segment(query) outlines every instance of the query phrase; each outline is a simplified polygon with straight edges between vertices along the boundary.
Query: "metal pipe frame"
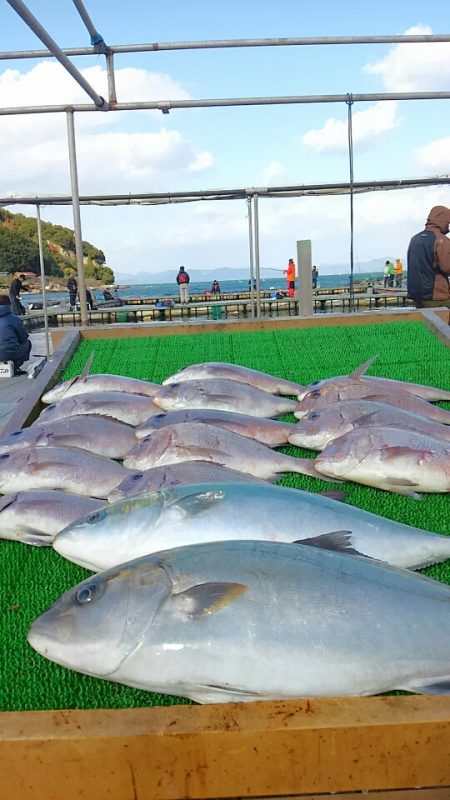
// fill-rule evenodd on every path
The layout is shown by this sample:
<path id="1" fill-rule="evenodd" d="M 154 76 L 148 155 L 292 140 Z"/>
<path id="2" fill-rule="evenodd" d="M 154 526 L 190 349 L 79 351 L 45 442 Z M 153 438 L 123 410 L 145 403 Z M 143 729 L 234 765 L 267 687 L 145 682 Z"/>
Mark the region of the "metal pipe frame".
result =
<path id="1" fill-rule="evenodd" d="M 90 85 L 39 22 L 21 0 L 6 0 L 9 4 L 17 13 L 38 38 L 48 47 L 51 53 L 71 75 L 76 81 L 91 98 L 98 109 L 104 109 L 106 102 Z"/>
<path id="2" fill-rule="evenodd" d="M 294 37 L 196 41 L 130 44 L 109 46 L 108 50 L 115 54 L 170 51 L 179 50 L 192 50 L 209 49 L 301 46 L 320 46 L 341 45 L 415 43 L 450 42 L 450 34 L 415 34 L 410 35 L 351 36 L 331 37 Z M 0 52 L 0 60 L 38 58 L 45 58 L 53 54 L 50 50 L 29 50 L 21 51 Z M 62 52 L 68 56 L 82 56 L 98 54 L 98 50 L 93 47 L 81 47 L 77 48 L 65 48 Z"/>
<path id="3" fill-rule="evenodd" d="M 307 196 L 334 196 L 350 194 L 350 181 L 341 183 L 307 184 L 273 187 L 259 187 L 192 191 L 188 192 L 115 194 L 99 195 L 80 195 L 79 200 L 81 205 L 113 206 L 118 205 L 159 205 L 214 200 L 230 200 L 251 198 L 257 194 L 266 198 L 283 198 Z M 450 175 L 420 178 L 354 182 L 352 186 L 353 195 L 378 191 L 391 191 L 437 185 L 450 185 Z M 68 195 L 30 196 L 13 195 L 0 198 L 0 206 L 20 205 L 63 206 L 72 205 L 72 197 Z"/>
<path id="4" fill-rule="evenodd" d="M 43 304 L 45 338 L 46 356 L 48 362 L 50 358 L 49 329 L 48 320 L 48 312 L 45 285 L 45 265 L 43 244 L 42 231 L 40 212 L 40 208 L 38 204 L 36 208 L 37 230 L 38 234 L 39 254 L 41 282 L 41 288 Z"/>
<path id="5" fill-rule="evenodd" d="M 313 95 L 229 98 L 221 98 L 186 100 L 165 100 L 116 103 L 108 106 L 103 99 L 104 107 L 86 104 L 71 104 L 73 110 L 80 113 L 100 111 L 160 110 L 164 115 L 179 109 L 208 108 L 277 105 L 330 104 L 347 102 L 348 93 L 331 95 Z M 352 94 L 353 102 L 365 102 L 427 100 L 443 100 L 450 99 L 450 92 L 404 92 L 402 93 L 362 93 Z M 60 113 L 67 111 L 67 104 L 14 107 L 0 108 L 0 115 L 7 116 L 25 114 Z"/>

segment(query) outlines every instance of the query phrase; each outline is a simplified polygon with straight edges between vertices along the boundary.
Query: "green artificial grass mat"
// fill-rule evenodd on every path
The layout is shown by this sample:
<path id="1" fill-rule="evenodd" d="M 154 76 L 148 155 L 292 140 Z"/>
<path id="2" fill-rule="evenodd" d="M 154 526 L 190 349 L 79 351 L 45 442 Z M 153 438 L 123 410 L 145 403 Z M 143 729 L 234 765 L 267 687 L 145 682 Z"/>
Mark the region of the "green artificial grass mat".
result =
<path id="1" fill-rule="evenodd" d="M 367 374 L 437 386 L 450 390 L 450 350 L 419 322 L 405 322 L 356 326 L 245 332 L 196 333 L 192 335 L 82 341 L 62 376 L 63 380 L 80 374 L 90 354 L 95 353 L 91 373 L 113 373 L 158 382 L 187 365 L 204 361 L 226 361 L 246 366 L 305 384 L 327 377 L 347 374 L 374 355 L 379 355 Z M 0 624 L 1 652 L 0 710 L 27 710 L 71 708 L 111 708 L 145 706 L 190 702 L 185 700 L 138 690 L 82 675 L 54 664 L 36 653 L 26 642 L 26 634 L 33 620 L 53 604 L 63 592 L 88 576 L 89 572 L 65 560 L 49 548 L 39 548 L 1 540 Z M 341 487 L 348 492 L 347 502 L 378 514 L 434 532 L 450 535 L 449 495 L 427 495 L 418 500 L 345 482 Z M 328 483 L 292 473 L 278 481 L 281 485 L 302 488 L 315 492 L 331 488 Z M 450 561 L 422 570 L 431 577 L 450 583 Z M 314 457 L 313 452 L 287 446 L 283 451 L 292 455 Z M 442 407 L 450 409 L 450 403 L 440 403 Z"/>

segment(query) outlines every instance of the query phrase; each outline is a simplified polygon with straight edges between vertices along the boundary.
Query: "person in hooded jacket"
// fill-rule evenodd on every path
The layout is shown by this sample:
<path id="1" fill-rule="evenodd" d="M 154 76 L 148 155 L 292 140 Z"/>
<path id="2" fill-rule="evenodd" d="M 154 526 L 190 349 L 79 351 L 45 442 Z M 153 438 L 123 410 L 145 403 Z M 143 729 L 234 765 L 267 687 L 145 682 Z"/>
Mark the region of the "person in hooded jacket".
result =
<path id="1" fill-rule="evenodd" d="M 184 266 L 180 266 L 179 271 L 176 278 L 176 281 L 179 287 L 180 297 L 180 303 L 189 303 L 189 290 L 190 276 L 186 271 Z"/>
<path id="2" fill-rule="evenodd" d="M 444 206 L 434 206 L 430 212 L 424 230 L 412 237 L 409 245 L 407 257 L 407 289 L 408 297 L 414 301 L 416 308 L 439 307 L 443 306 L 450 309 L 450 239 L 445 235 L 449 232 L 450 224 L 450 209 Z"/>
<path id="3" fill-rule="evenodd" d="M 14 375 L 23 375 L 28 373 L 20 368 L 23 363 L 29 359 L 31 348 L 31 342 L 27 331 L 20 318 L 11 312 L 11 301 L 8 295 L 0 294 L 0 361 L 13 361 L 14 365 Z"/>

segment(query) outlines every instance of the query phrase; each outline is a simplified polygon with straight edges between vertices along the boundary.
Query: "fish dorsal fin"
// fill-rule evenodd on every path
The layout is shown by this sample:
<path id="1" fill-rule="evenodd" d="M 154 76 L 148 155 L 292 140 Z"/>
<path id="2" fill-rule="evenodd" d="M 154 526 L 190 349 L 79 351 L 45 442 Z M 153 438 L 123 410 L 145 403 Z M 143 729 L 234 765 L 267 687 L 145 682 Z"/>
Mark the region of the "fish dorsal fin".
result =
<path id="1" fill-rule="evenodd" d="M 341 552 L 345 552 L 347 554 L 358 555 L 360 556 L 364 554 L 354 548 L 351 543 L 352 532 L 348 530 L 341 530 L 327 533 L 306 539 L 296 541 L 295 543 Z"/>
<path id="2" fill-rule="evenodd" d="M 182 592 L 173 595 L 173 599 L 176 603 L 180 612 L 185 616 L 194 619 L 214 613 L 236 600 L 249 589 L 245 584 L 226 582 L 209 582 L 196 585 Z"/>
<path id="3" fill-rule="evenodd" d="M 80 380 L 86 378 L 89 374 L 94 358 L 95 354 L 93 351 L 88 358 L 80 376 Z"/>
<path id="4" fill-rule="evenodd" d="M 337 501 L 341 502 L 345 502 L 348 495 L 348 492 L 342 490 L 335 489 L 331 490 L 326 490 L 316 493 L 320 496 Z"/>
<path id="5" fill-rule="evenodd" d="M 350 373 L 350 377 L 357 378 L 362 377 L 366 373 L 368 369 L 372 364 L 379 356 L 375 355 L 365 362 L 358 367 Z"/>

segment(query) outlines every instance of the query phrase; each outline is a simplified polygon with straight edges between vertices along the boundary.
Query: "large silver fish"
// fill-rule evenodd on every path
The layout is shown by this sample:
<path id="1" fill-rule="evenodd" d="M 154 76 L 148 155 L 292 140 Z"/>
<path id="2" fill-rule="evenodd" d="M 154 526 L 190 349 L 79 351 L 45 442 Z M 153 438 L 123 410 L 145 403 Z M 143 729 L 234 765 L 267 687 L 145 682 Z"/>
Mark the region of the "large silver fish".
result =
<path id="1" fill-rule="evenodd" d="M 32 446 L 62 446 L 79 448 L 108 458 L 119 459 L 123 457 L 136 442 L 135 427 L 114 419 L 97 415 L 81 415 L 61 418 L 53 420 L 51 424 L 34 425 L 14 432 L 0 438 L 0 454 L 26 448 Z"/>
<path id="2" fill-rule="evenodd" d="M 170 376 L 163 381 L 163 385 L 178 383 L 195 379 L 205 379 L 226 378 L 241 382 L 253 387 L 278 395 L 298 395 L 305 388 L 301 384 L 246 367 L 225 362 L 204 362 L 197 364 L 191 365 Z"/>
<path id="3" fill-rule="evenodd" d="M 266 418 L 226 411 L 207 409 L 195 409 L 187 408 L 152 417 L 136 429 L 135 434 L 138 439 L 145 438 L 156 430 L 166 426 L 182 422 L 198 421 L 224 428 L 256 440 L 273 447 L 287 444 L 289 435 L 298 429 L 296 424 Z"/>
<path id="4" fill-rule="evenodd" d="M 275 417 L 294 411 L 297 407 L 297 402 L 288 398 L 281 397 L 230 379 L 212 379 L 208 380 L 192 380 L 163 386 L 153 399 L 155 404 L 166 411 L 173 411 L 183 408 L 217 409 L 236 412 L 261 417 Z"/>
<path id="5" fill-rule="evenodd" d="M 37 652 L 62 665 L 90 675 L 147 690 L 185 696 L 202 703 L 327 696 L 370 695 L 395 690 L 406 690 L 418 693 L 450 693 L 450 587 L 409 571 L 397 569 L 376 561 L 315 548 L 281 543 L 249 541 L 226 541 L 175 548 L 129 562 L 91 577 L 70 590 L 31 625 L 27 641 Z"/>
<path id="6" fill-rule="evenodd" d="M 305 387 L 298 395 L 300 400 L 311 392 L 317 389 L 328 389 L 330 399 L 334 390 L 336 398 L 339 393 L 339 399 L 357 399 L 365 397 L 369 394 L 376 393 L 407 391 L 428 401 L 450 401 L 450 391 L 435 387 L 385 378 L 375 377 L 365 375 L 366 371 L 376 358 L 374 357 L 357 368 L 347 376 L 339 376 L 317 381 Z M 341 395 L 344 389 L 346 396 Z"/>
<path id="7" fill-rule="evenodd" d="M 289 436 L 289 443 L 316 450 L 322 450 L 328 442 L 356 428 L 375 426 L 387 426 L 413 430 L 427 434 L 450 442 L 450 426 L 444 425 L 417 414 L 388 404 L 366 400 L 346 400 L 337 402 L 314 411 L 301 418 L 294 431 Z"/>
<path id="8" fill-rule="evenodd" d="M 49 404 L 57 402 L 64 398 L 84 393 L 111 391 L 130 393 L 152 397 L 160 389 L 160 385 L 143 380 L 112 374 L 97 374 L 95 375 L 79 376 L 63 382 L 56 385 L 42 395 L 42 402 Z"/>
<path id="9" fill-rule="evenodd" d="M 278 473 L 292 472 L 319 477 L 310 458 L 297 458 L 275 451 L 261 443 L 227 430 L 198 422 L 180 423 L 159 430 L 145 440 L 141 440 L 124 459 L 124 466 L 130 469 L 143 469 L 186 461 L 211 461 L 217 464 L 268 480 L 274 480 Z"/>
<path id="10" fill-rule="evenodd" d="M 302 398 L 294 412 L 295 416 L 300 419 L 312 412 L 330 405 L 336 402 L 355 399 L 363 399 L 388 404 L 425 417 L 436 422 L 450 425 L 450 412 L 406 391 L 388 391 L 378 392 L 370 389 L 366 392 L 365 385 L 360 385 L 361 392 L 359 398 L 355 397 L 350 387 L 325 386 L 321 388 L 313 389 Z"/>
<path id="11" fill-rule="evenodd" d="M 388 427 L 373 427 L 355 429 L 329 442 L 321 453 L 317 455 L 314 463 L 317 470 L 325 475 L 351 481 L 401 494 L 413 495 L 418 492 L 445 493 L 450 491 L 450 443 L 442 441 L 422 433 Z"/>
<path id="12" fill-rule="evenodd" d="M 131 472 L 108 496 L 108 502 L 112 503 L 117 501 L 155 491 L 170 486 L 181 484 L 193 484 L 202 483 L 207 481 L 212 482 L 266 482 L 249 474 L 230 469 L 208 461 L 186 461 L 152 468 L 137 472 Z"/>
<path id="13" fill-rule="evenodd" d="M 4 494 L 28 489 L 58 489 L 89 497 L 106 498 L 115 487 L 122 482 L 128 473 L 124 467 L 115 461 L 73 448 L 46 446 L 48 447 L 33 447 L 0 455 L 0 492 Z"/>
<path id="14" fill-rule="evenodd" d="M 141 424 L 153 414 L 161 414 L 161 408 L 154 405 L 152 398 L 141 395 L 125 393 L 118 391 L 107 391 L 103 392 L 94 392 L 75 395 L 48 406 L 43 410 L 33 424 L 46 424 L 55 420 L 72 416 L 87 415 L 93 415 L 108 416 L 131 425 Z"/>
<path id="15" fill-rule="evenodd" d="M 89 514 L 103 506 L 104 501 L 55 490 L 40 491 L 34 490 L 7 494 L 0 498 L 0 538 L 22 542 L 27 544 L 41 546 L 51 545 L 55 535 L 78 518 Z"/>
<path id="16" fill-rule="evenodd" d="M 253 539 L 286 542 L 300 541 L 315 546 L 363 555 L 405 568 L 418 568 L 450 558 L 450 536 L 444 536 L 401 524 L 325 497 L 299 490 L 255 483 L 209 483 L 174 486 L 118 502 L 87 514 L 70 525 L 55 538 L 54 547 L 57 552 L 76 563 L 95 571 L 106 569 L 123 562 L 164 549 L 183 545 L 232 539 Z"/>

